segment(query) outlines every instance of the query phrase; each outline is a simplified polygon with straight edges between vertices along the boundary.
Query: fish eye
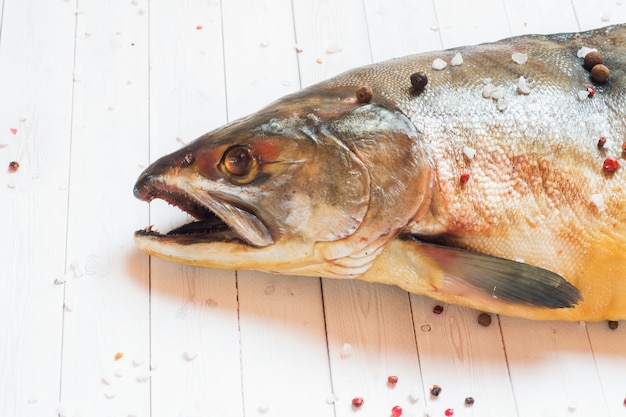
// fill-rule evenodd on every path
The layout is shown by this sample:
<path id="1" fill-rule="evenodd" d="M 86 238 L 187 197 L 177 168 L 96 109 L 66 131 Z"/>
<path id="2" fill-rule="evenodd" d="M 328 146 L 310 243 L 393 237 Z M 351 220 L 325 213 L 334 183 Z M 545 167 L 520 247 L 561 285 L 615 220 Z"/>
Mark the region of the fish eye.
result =
<path id="1" fill-rule="evenodd" d="M 222 158 L 220 166 L 223 173 L 229 177 L 234 182 L 238 184 L 247 184 L 253 180 L 258 169 L 258 162 L 250 148 L 242 145 L 235 145 L 228 149 L 227 149 Z"/>

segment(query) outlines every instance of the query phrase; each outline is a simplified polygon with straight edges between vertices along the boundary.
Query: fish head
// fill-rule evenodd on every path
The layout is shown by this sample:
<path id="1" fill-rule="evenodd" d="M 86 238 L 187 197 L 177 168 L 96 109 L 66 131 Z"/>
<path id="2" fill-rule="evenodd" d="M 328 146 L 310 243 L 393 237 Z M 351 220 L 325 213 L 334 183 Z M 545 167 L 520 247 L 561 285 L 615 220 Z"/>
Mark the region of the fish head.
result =
<path id="1" fill-rule="evenodd" d="M 431 179 L 430 169 L 423 151 L 416 146 L 417 132 L 406 116 L 383 99 L 362 104 L 356 99 L 352 88 L 336 88 L 325 91 L 305 91 L 286 97 L 255 113 L 202 136 L 181 149 L 156 161 L 141 174 L 134 188 L 135 197 L 147 201 L 162 199 L 190 214 L 196 220 L 162 235 L 151 227 L 135 232 L 137 247 L 152 255 L 187 264 L 227 269 L 255 269 L 271 272 L 335 277 L 357 276 L 369 268 L 385 242 L 395 236 L 423 205 Z"/>

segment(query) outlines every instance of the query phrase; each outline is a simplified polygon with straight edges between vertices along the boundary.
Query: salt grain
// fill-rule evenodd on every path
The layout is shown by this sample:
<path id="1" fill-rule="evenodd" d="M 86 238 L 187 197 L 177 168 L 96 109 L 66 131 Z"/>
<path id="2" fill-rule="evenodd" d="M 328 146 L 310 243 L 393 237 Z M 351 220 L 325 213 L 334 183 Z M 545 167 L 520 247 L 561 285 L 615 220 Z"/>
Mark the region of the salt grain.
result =
<path id="1" fill-rule="evenodd" d="M 150 378 L 150 373 L 146 371 L 139 373 L 136 378 L 137 381 L 143 383 L 143 382 L 147 382 Z"/>
<path id="2" fill-rule="evenodd" d="M 600 194 L 592 194 L 590 197 L 590 201 L 597 207 L 598 211 L 602 211 L 606 209 L 606 205 L 604 201 L 603 196 Z"/>
<path id="3" fill-rule="evenodd" d="M 471 160 L 475 157 L 476 153 L 476 151 L 475 149 L 468 146 L 464 146 L 463 149 L 463 153 L 467 158 Z"/>
<path id="4" fill-rule="evenodd" d="M 463 58 L 461 54 L 457 52 L 451 60 L 450 63 L 453 66 L 459 66 L 463 64 Z"/>
<path id="5" fill-rule="evenodd" d="M 340 354 L 341 358 L 346 358 L 352 356 L 353 352 L 353 347 L 348 343 L 344 343 L 341 350 Z"/>
<path id="6" fill-rule="evenodd" d="M 191 350 L 192 351 L 185 351 L 184 354 L 184 358 L 188 361 L 193 361 L 198 355 L 199 354 L 195 351 Z"/>
<path id="7" fill-rule="evenodd" d="M 112 385 L 112 380 L 109 376 L 105 376 L 101 378 L 101 382 L 104 384 L 109 386 Z"/>
<path id="8" fill-rule="evenodd" d="M 593 48 L 585 47 L 587 46 L 583 46 L 578 50 L 577 55 L 580 58 L 584 58 L 588 53 L 593 52 L 597 52 L 597 49 Z"/>
<path id="9" fill-rule="evenodd" d="M 262 404 L 258 406 L 258 409 L 259 413 L 264 414 L 268 412 L 269 410 L 269 406 L 266 404 Z"/>
<path id="10" fill-rule="evenodd" d="M 326 54 L 330 55 L 338 53 L 342 51 L 343 51 L 343 47 L 341 45 L 333 44 L 326 49 Z"/>
<path id="11" fill-rule="evenodd" d="M 8 146 L 9 144 L 4 138 L 0 138 L 0 148 L 4 148 Z"/>
<path id="12" fill-rule="evenodd" d="M 154 361 L 152 361 L 150 365 L 150 369 L 153 371 L 157 370 L 159 366 L 158 362 Z"/>
<path id="13" fill-rule="evenodd" d="M 432 68 L 436 70 L 443 70 L 447 65 L 447 63 L 441 59 L 439 58 L 438 58 L 434 60 L 432 64 Z"/>
<path id="14" fill-rule="evenodd" d="M 589 98 L 590 92 L 587 90 L 581 90 L 579 91 L 578 92 L 578 97 L 580 101 L 583 101 Z"/>
<path id="15" fill-rule="evenodd" d="M 54 283 L 56 285 L 63 285 L 66 281 L 66 277 L 64 276 L 59 277 L 55 278 Z"/>
<path id="16" fill-rule="evenodd" d="M 112 399 L 116 397 L 116 393 L 114 391 L 108 390 L 104 392 L 104 396 L 108 399 Z"/>
<path id="17" fill-rule="evenodd" d="M 145 357 L 137 357 L 139 358 L 135 358 L 132 363 L 134 364 L 132 365 L 136 367 L 140 366 L 146 362 L 146 361 Z"/>
<path id="18" fill-rule="evenodd" d="M 520 65 L 524 65 L 527 63 L 528 59 L 528 55 L 524 53 L 514 52 L 511 57 L 514 62 Z"/>
<path id="19" fill-rule="evenodd" d="M 483 88 L 482 92 L 482 96 L 485 98 L 491 98 L 493 93 L 495 89 L 495 87 L 493 84 L 487 83 Z"/>
<path id="20" fill-rule="evenodd" d="M 528 83 L 524 77 L 520 76 L 518 80 L 517 87 L 519 93 L 527 95 L 530 94 L 530 87 Z"/>
<path id="21" fill-rule="evenodd" d="M 410 388 L 409 394 L 409 398 L 412 403 L 415 403 L 419 401 L 421 397 L 421 390 L 419 386 L 414 386 Z"/>
<path id="22" fill-rule="evenodd" d="M 70 413 L 71 414 L 68 408 L 63 405 L 59 405 L 59 406 L 57 409 L 57 411 L 58 417 L 70 417 Z"/>
<path id="23" fill-rule="evenodd" d="M 499 111 L 503 111 L 508 107 L 509 103 L 509 102 L 506 98 L 502 98 L 497 100 L 497 108 Z"/>
<path id="24" fill-rule="evenodd" d="M 492 91 L 491 96 L 494 100 L 499 100 L 504 98 L 506 92 L 504 88 L 502 87 L 497 87 Z"/>
<path id="25" fill-rule="evenodd" d="M 338 399 L 335 394 L 329 394 L 326 398 L 326 403 L 330 405 L 334 404 Z"/>

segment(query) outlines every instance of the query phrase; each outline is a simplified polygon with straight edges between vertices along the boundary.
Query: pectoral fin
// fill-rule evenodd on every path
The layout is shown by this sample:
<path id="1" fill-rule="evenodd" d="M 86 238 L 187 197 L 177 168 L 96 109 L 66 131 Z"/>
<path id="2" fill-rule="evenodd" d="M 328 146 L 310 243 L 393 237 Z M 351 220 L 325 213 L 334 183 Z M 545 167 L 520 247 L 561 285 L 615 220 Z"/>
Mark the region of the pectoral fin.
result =
<path id="1" fill-rule="evenodd" d="M 581 301 L 582 297 L 578 289 L 558 274 L 542 268 L 523 263 L 465 250 L 419 242 L 414 242 L 420 244 L 420 251 L 434 261 L 441 268 L 442 276 L 439 291 L 460 295 L 478 291 L 501 301 L 517 304 L 555 309 L 562 308 L 571 308 Z"/>

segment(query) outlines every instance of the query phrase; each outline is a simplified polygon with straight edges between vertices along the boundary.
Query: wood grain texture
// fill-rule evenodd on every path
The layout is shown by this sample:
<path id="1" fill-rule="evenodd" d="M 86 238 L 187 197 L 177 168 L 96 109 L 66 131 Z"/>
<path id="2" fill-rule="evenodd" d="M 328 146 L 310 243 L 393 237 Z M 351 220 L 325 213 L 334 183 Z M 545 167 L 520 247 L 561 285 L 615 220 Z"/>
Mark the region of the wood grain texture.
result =
<path id="1" fill-rule="evenodd" d="M 477 312 L 445 304 L 443 314 L 433 315 L 434 301 L 383 285 L 195 268 L 150 259 L 133 248 L 132 231 L 153 224 L 164 231 L 185 221 L 188 216 L 158 200 L 149 207 L 132 197 L 133 182 L 148 163 L 208 131 L 254 111 L 279 97 L 353 67 L 402 55 L 525 34 L 573 31 L 626 21 L 626 6 L 620 1 L 479 0 L 470 4 L 456 0 L 419 1 L 397 0 L 160 1 L 138 0 L 53 0 L 44 2 L 0 0 L 0 144 L 0 167 L 16 159 L 22 165 L 16 174 L 0 169 L 0 393 L 0 415 L 127 416 L 389 416 L 393 406 L 402 405 L 405 417 L 440 416 L 450 407 L 456 416 L 623 416 L 626 329 L 609 330 L 606 323 L 533 322 L 494 316 L 490 328 L 477 325 Z M 354 396 L 364 397 L 366 405 L 357 411 L 350 404 Z M 444 388 L 439 398 L 428 395 L 433 383 Z M 476 398 L 473 407 L 462 403 L 467 395 Z M 395 386 L 387 384 L 389 374 L 400 378 Z"/>

